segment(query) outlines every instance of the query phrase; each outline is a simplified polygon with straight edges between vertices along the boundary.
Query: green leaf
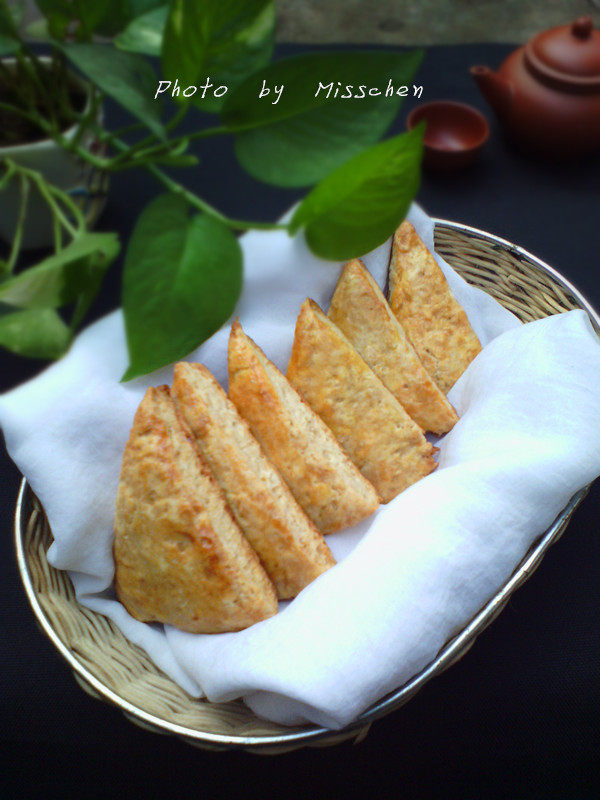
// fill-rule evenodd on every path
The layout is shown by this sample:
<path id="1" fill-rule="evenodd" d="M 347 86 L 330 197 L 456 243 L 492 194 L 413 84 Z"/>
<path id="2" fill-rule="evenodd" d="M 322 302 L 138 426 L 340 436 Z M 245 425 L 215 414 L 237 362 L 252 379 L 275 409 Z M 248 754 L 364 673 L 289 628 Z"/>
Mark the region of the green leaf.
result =
<path id="1" fill-rule="evenodd" d="M 421 51 L 402 53 L 386 51 L 306 54 L 276 62 L 246 80 L 228 97 L 221 114 L 223 123 L 236 133 L 236 155 L 242 166 L 255 178 L 278 186 L 295 187 L 310 185 L 321 179 L 332 170 L 381 138 L 397 114 L 403 98 L 394 92 L 402 86 L 410 86 L 422 57 Z M 320 83 L 326 85 L 333 83 L 329 99 L 323 90 L 315 97 Z M 264 81 L 271 90 L 270 94 L 258 99 Z M 346 86 L 352 86 L 352 98 L 342 98 Z M 369 88 L 377 88 L 383 93 L 379 96 L 368 96 Z M 274 86 L 285 87 L 277 103 Z M 384 96 L 390 80 L 394 89 L 393 96 Z M 367 97 L 355 98 L 363 85 Z M 333 97 L 339 81 L 341 87 L 337 96 Z"/>
<path id="2" fill-rule="evenodd" d="M 181 168 L 195 166 L 200 163 L 200 158 L 192 154 L 183 154 L 179 155 L 175 154 L 167 154 L 163 156 L 159 156 L 154 159 L 154 163 L 177 168 Z"/>
<path id="3" fill-rule="evenodd" d="M 59 40 L 64 40 L 70 26 L 75 30 L 75 34 L 78 40 L 90 40 L 95 32 L 109 37 L 123 29 L 134 15 L 131 5 L 132 0 L 64 0 L 36 0 L 38 6 L 46 18 L 48 30 L 53 37 Z M 37 36 L 42 35 L 44 30 L 37 21 L 28 26 L 28 31 Z"/>
<path id="4" fill-rule="evenodd" d="M 58 40 L 62 40 L 65 36 L 68 26 L 73 18 L 74 12 L 73 5 L 71 0 L 36 0 L 36 5 L 47 21 L 48 29 L 51 35 Z"/>
<path id="5" fill-rule="evenodd" d="M 275 14 L 273 0 L 246 0 L 242 3 L 237 0 L 173 0 L 165 27 L 162 51 L 162 66 L 165 79 L 174 82 L 177 78 L 182 89 L 190 85 L 202 85 L 209 76 L 214 86 L 225 85 L 230 89 L 240 83 L 246 76 L 267 64 L 273 52 Z M 188 100 L 206 111 L 216 111 L 221 107 L 226 96 L 215 98 L 212 89 L 208 90 L 204 98 L 200 89 Z M 180 94 L 178 100 L 188 102 Z"/>
<path id="6" fill-rule="evenodd" d="M 82 43 L 63 45 L 63 49 L 69 58 L 87 77 L 115 100 L 134 116 L 149 127 L 152 132 L 164 139 L 165 131 L 160 118 L 160 105 L 154 99 L 157 83 L 155 74 L 149 63 L 140 55 L 119 50 L 108 44 L 95 44 Z"/>
<path id="7" fill-rule="evenodd" d="M 165 0 L 129 0 L 131 9 L 131 18 L 137 18 L 158 7 L 165 5 Z"/>
<path id="8" fill-rule="evenodd" d="M 62 355 L 70 344 L 71 334 L 69 329 L 54 310 L 48 309 L 18 311 L 0 316 L 0 346 L 20 356 L 45 359 L 55 359 Z"/>
<path id="9" fill-rule="evenodd" d="M 108 261 L 103 252 L 96 252 L 89 256 L 88 267 L 88 278 L 82 290 L 77 298 L 70 325 L 72 333 L 77 330 L 99 290 L 108 267 L 115 256 L 112 256 Z"/>
<path id="10" fill-rule="evenodd" d="M 15 22 L 15 11 L 14 4 L 7 3 L 7 0 L 0 0 L 0 33 L 5 36 L 17 39 L 19 38 L 17 26 Z"/>
<path id="11" fill-rule="evenodd" d="M 197 214 L 190 217 L 187 203 L 179 196 L 167 194 L 157 197 L 140 215 L 129 243 L 124 266 L 122 301 L 130 360 L 130 365 L 122 379 L 127 380 L 150 372 L 184 357 L 221 327 L 232 313 L 241 290 L 242 278 L 242 254 L 238 241 L 228 228 L 210 216 Z"/>
<path id="12" fill-rule="evenodd" d="M 19 43 L 12 39 L 1 34 L 0 35 L 0 57 L 4 57 L 13 53 L 19 49 Z"/>
<path id="13" fill-rule="evenodd" d="M 111 36 L 122 30 L 128 23 L 132 16 L 129 0 L 89 0 L 74 0 L 76 16 L 80 21 L 85 38 L 91 38 L 92 34 L 97 33 L 106 36 Z"/>
<path id="14" fill-rule="evenodd" d="M 19 48 L 19 36 L 11 8 L 7 5 L 6 0 L 0 0 L 0 57 L 11 54 Z"/>
<path id="15" fill-rule="evenodd" d="M 45 259 L 35 266 L 0 284 L 0 302 L 18 307 L 32 309 L 61 307 L 74 301 L 92 285 L 96 285 L 118 253 L 119 247 L 118 236 L 113 233 L 86 233 L 73 240 L 67 247 Z"/>
<path id="16" fill-rule="evenodd" d="M 160 56 L 163 38 L 163 34 L 168 12 L 168 6 L 160 6 L 132 20 L 126 28 L 114 38 L 114 44 L 122 50 L 153 56 Z"/>
<path id="17" fill-rule="evenodd" d="M 355 157 L 328 176 L 308 194 L 296 210 L 290 224 L 290 232 L 295 233 L 300 227 L 305 227 L 305 235 L 310 248 L 314 253 L 326 259 L 343 260 L 363 255 L 381 244 L 390 236 L 406 214 L 419 186 L 424 128 L 422 124 L 413 130 L 382 142 Z"/>

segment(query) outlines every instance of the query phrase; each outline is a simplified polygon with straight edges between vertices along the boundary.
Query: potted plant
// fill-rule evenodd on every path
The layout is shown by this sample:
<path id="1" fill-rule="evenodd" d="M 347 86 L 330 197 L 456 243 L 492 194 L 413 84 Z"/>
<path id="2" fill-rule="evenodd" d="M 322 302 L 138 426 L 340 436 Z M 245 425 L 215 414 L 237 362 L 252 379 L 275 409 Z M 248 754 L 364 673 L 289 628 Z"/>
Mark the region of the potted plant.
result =
<path id="1" fill-rule="evenodd" d="M 54 53 L 53 57 L 37 56 L 32 52 L 31 59 L 3 58 L 0 62 L 0 163 L 12 162 L 42 176 L 47 183 L 66 193 L 81 208 L 88 226 L 93 226 L 103 206 L 108 186 L 107 175 L 60 145 L 28 114 L 28 106 L 35 105 L 48 123 L 70 144 L 77 138 L 80 146 L 92 153 L 101 153 L 102 145 L 97 135 L 90 130 L 83 130 L 77 118 L 95 112 L 97 124 L 102 120 L 101 108 L 97 105 L 95 88 L 67 67 L 62 53 Z M 54 216 L 43 192 L 23 179 L 25 172 L 20 180 L 8 181 L 0 197 L 0 237 L 6 242 L 13 242 L 21 215 L 24 220 L 19 240 L 22 249 L 49 247 L 53 244 Z M 49 86 L 58 88 L 56 93 L 50 91 Z"/>
<path id="2" fill-rule="evenodd" d="M 142 210 L 126 251 L 123 270 L 123 308 L 130 358 L 126 379 L 142 375 L 189 353 L 223 324 L 233 311 L 242 282 L 242 253 L 235 234 L 251 229 L 286 229 L 291 235 L 302 229 L 313 252 L 327 259 L 340 260 L 363 254 L 386 239 L 405 214 L 418 188 L 423 128 L 380 141 L 394 119 L 422 58 L 419 52 L 374 51 L 302 54 L 272 62 L 275 13 L 273 0 L 224 3 L 220 0 L 176 0 L 159 5 L 152 0 L 36 0 L 43 19 L 35 31 L 50 54 L 42 60 L 22 36 L 11 2 L 0 0 L 0 53 L 14 61 L 0 65 L 0 110 L 28 130 L 47 137 L 44 146 L 60 148 L 62 157 L 98 176 L 135 168 L 148 170 L 166 191 Z M 116 234 L 89 231 L 91 221 L 73 198 L 65 167 L 52 174 L 40 160 L 32 165 L 1 151 L 0 194 L 12 208 L 11 246 L 0 268 L 0 345 L 25 355 L 56 357 L 68 347 L 120 246 Z M 178 168 L 190 177 L 201 169 L 194 149 L 207 137 L 233 135 L 237 160 L 254 178 L 285 188 L 312 187 L 286 223 L 233 219 L 212 206 L 173 171 Z M 32 190 L 41 196 L 51 212 L 53 253 L 26 271 L 18 269 Z M 121 105 L 133 117 L 126 129 L 104 131 L 99 111 L 107 98 Z M 11 82 L 18 70 L 26 78 L 29 95 L 17 90 Z M 147 291 L 150 284 L 169 287 L 159 294 Z M 216 121 L 211 126 L 197 112 L 207 112 Z M 218 279 L 205 267 L 218 264 Z"/>

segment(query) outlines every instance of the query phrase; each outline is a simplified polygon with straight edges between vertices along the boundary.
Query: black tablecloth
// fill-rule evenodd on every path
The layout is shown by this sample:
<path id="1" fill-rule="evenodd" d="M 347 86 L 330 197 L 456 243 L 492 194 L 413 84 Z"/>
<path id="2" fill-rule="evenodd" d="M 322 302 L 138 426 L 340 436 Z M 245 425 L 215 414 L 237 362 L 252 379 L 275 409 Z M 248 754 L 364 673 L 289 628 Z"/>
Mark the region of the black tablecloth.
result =
<path id="1" fill-rule="evenodd" d="M 0 797 L 20 798 L 173 797 L 291 797 L 396 796 L 422 798 L 568 798 L 600 796 L 600 537 L 600 486 L 593 487 L 562 539 L 551 549 L 540 568 L 461 662 L 426 686 L 408 705 L 376 723 L 362 744 L 305 750 L 283 756 L 262 758 L 246 753 L 207 753 L 170 738 L 144 732 L 123 718 L 118 711 L 84 695 L 51 645 L 36 628 L 17 574 L 12 543 L 12 517 L 19 479 L 15 466 L 1 453 L 0 626 Z M 536 163 L 512 152 L 492 120 L 492 136 L 480 161 L 464 174 L 443 178 L 425 175 L 418 199 L 431 214 L 489 230 L 529 249 L 565 274 L 596 307 L 600 307 L 600 159 L 558 168 Z M 274 219 L 300 194 L 259 185 L 237 168 L 229 141 L 206 141 L 202 166 L 185 177 L 212 202 L 231 215 Z M 430 48 L 419 76 L 426 100 L 442 97 L 471 102 L 492 116 L 469 79 L 467 68 L 475 62 L 496 66 L 511 48 L 496 45 Z M 99 227 L 127 236 L 142 205 L 159 189 L 146 174 L 129 173 L 114 177 L 110 199 Z M 36 372 L 40 365 L 1 354 L 0 389 L 10 388 Z M 119 266 L 114 267 L 90 316 L 97 317 L 118 305 Z M 109 106 L 109 125 L 123 124 L 121 113 Z M 409 102 L 395 127 L 402 129 Z M 301 48 L 282 47 L 282 55 Z"/>

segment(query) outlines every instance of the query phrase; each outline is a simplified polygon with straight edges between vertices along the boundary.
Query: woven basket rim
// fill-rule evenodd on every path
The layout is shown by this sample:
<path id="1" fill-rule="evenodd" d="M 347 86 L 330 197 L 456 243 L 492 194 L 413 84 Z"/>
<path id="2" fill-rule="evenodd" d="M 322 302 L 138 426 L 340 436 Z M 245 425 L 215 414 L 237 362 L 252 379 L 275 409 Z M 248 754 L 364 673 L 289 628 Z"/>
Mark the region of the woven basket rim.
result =
<path id="1" fill-rule="evenodd" d="M 444 645 L 433 660 L 402 686 L 380 699 L 349 725 L 338 731 L 310 724 L 304 729 L 281 733 L 256 736 L 218 734 L 186 727 L 158 717 L 124 698 L 104 684 L 73 654 L 57 634 L 36 595 L 24 547 L 24 517 L 33 493 L 24 477 L 21 482 L 16 505 L 14 527 L 16 557 L 20 575 L 29 603 L 43 632 L 51 641 L 75 673 L 106 701 L 142 723 L 166 733 L 170 733 L 197 743 L 229 748 L 267 749 L 280 746 L 308 745 L 331 736 L 356 732 L 400 706 L 423 686 L 426 682 L 452 664 L 470 645 L 501 609 L 515 590 L 524 583 L 541 561 L 547 549 L 556 541 L 567 526 L 574 511 L 586 495 L 590 486 L 585 487 L 574 495 L 549 528 L 541 534 L 507 581 L 458 635 Z M 433 217 L 434 226 L 493 242 L 501 248 L 527 260 L 531 265 L 548 274 L 579 302 L 580 306 L 588 313 L 596 329 L 600 334 L 600 316 L 576 287 L 556 270 L 528 251 L 498 236 L 464 224 Z"/>
<path id="2" fill-rule="evenodd" d="M 578 300 L 582 307 L 588 314 L 598 334 L 600 335 L 600 314 L 589 302 L 578 288 L 557 270 L 541 259 L 526 249 L 499 236 L 475 227 L 441 218 L 432 217 L 434 228 L 443 227 L 492 242 L 513 254 L 526 259 L 543 272 L 547 273 L 566 290 Z"/>

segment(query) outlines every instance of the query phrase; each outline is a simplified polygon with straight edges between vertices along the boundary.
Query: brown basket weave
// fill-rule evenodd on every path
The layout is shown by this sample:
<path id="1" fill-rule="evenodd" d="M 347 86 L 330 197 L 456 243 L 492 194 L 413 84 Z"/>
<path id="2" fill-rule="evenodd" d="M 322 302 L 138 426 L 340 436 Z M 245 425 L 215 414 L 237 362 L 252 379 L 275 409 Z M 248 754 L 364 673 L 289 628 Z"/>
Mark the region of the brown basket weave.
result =
<path id="1" fill-rule="evenodd" d="M 407 684 L 385 698 L 340 733 L 313 726 L 285 727 L 259 719 L 241 702 L 213 703 L 192 698 L 157 668 L 142 649 L 129 642 L 110 620 L 77 604 L 68 575 L 49 566 L 45 555 L 52 538 L 43 510 L 23 480 L 17 508 L 16 535 L 17 556 L 24 585 L 39 624 L 71 666 L 78 682 L 85 690 L 120 707 L 131 720 L 154 731 L 178 735 L 194 745 L 210 749 L 241 747 L 264 753 L 282 752 L 306 745 L 331 745 L 353 737 L 356 741 L 365 736 L 372 721 L 407 701 L 425 682 L 464 655 L 477 636 L 505 605 L 513 591 L 522 584 L 538 565 L 546 549 L 559 537 L 587 489 L 578 492 L 554 523 L 532 547 L 509 581 L 458 636 L 444 646 L 434 661 Z M 523 250 L 490 234 L 439 219 L 435 227 L 436 249 L 466 280 L 488 292 L 525 322 L 576 308 L 584 308 L 599 331 L 600 319 L 579 292 L 548 266 Z"/>

